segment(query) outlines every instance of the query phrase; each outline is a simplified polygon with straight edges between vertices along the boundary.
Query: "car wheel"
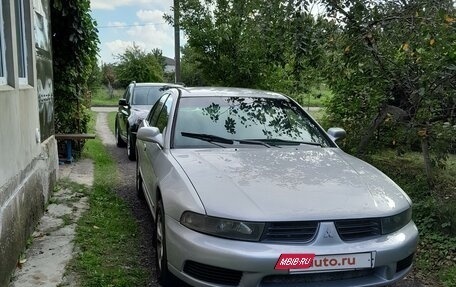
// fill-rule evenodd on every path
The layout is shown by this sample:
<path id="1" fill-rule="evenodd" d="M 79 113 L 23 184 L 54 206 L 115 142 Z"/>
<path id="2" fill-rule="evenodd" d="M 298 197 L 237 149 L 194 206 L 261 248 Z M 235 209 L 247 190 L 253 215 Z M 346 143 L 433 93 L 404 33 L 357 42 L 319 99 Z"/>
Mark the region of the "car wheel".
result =
<path id="1" fill-rule="evenodd" d="M 122 139 L 120 135 L 118 124 L 118 122 L 116 118 L 115 125 L 115 133 L 116 143 L 117 147 L 125 147 L 125 143 Z"/>
<path id="2" fill-rule="evenodd" d="M 166 237 L 165 228 L 165 220 L 164 213 L 163 204 L 160 199 L 157 203 L 157 209 L 155 235 L 155 249 L 156 257 L 157 275 L 158 279 L 162 286 L 172 286 L 172 276 L 169 271 L 167 265 Z"/>
<path id="3" fill-rule="evenodd" d="M 131 134 L 131 132 L 130 130 L 127 134 L 127 154 L 129 159 L 133 161 L 136 160 L 135 140 L 133 138 Z"/>
<path id="4" fill-rule="evenodd" d="M 144 196 L 143 182 L 142 177 L 140 173 L 139 166 L 139 160 L 137 160 L 136 165 L 136 189 L 137 195 L 140 199 L 144 199 L 145 195 Z"/>

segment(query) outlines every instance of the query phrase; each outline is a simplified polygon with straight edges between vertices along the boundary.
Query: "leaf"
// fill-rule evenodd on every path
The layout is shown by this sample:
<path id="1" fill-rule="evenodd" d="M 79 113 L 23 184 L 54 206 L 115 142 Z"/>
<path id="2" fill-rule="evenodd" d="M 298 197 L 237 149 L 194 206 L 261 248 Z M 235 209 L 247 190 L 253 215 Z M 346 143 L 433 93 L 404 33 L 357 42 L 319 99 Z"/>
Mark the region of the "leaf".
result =
<path id="1" fill-rule="evenodd" d="M 456 19 L 451 17 L 448 15 L 446 15 L 445 18 L 445 22 L 450 24 L 456 22 Z"/>
<path id="2" fill-rule="evenodd" d="M 422 129 L 418 131 L 418 135 L 421 137 L 426 137 L 427 135 L 427 129 Z"/>
<path id="3" fill-rule="evenodd" d="M 435 39 L 433 38 L 431 38 L 429 43 L 432 47 L 435 43 Z"/>
<path id="4" fill-rule="evenodd" d="M 402 44 L 401 49 L 405 51 L 409 51 L 410 49 L 410 48 L 409 44 L 405 42 L 405 43 Z"/>

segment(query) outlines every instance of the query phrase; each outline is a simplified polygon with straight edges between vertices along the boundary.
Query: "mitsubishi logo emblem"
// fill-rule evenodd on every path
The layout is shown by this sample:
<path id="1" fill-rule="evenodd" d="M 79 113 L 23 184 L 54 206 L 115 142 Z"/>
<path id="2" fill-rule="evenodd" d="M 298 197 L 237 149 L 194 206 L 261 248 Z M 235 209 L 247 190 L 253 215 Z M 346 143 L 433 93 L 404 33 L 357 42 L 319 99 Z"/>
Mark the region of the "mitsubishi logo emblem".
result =
<path id="1" fill-rule="evenodd" d="M 328 228 L 327 228 L 324 234 L 324 238 L 332 238 L 334 237 L 331 230 Z"/>

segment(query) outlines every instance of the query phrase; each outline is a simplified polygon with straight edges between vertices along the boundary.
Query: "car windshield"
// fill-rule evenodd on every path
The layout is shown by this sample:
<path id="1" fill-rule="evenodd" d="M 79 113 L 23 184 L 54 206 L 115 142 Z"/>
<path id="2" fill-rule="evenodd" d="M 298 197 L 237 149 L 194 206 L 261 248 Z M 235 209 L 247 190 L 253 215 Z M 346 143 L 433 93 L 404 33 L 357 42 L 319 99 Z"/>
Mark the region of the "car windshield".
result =
<path id="1" fill-rule="evenodd" d="M 310 144 L 324 147 L 333 146 L 314 123 L 302 110 L 299 106 L 287 99 L 252 97 L 183 97 L 179 101 L 174 133 L 174 148 L 219 147 L 230 144 L 249 145 L 249 141 L 263 142 L 271 146 Z M 257 144 L 254 146 L 263 146 Z"/>
<path id="2" fill-rule="evenodd" d="M 137 87 L 134 89 L 134 93 L 132 101 L 132 105 L 154 105 L 162 93 L 163 89 L 161 86 L 145 86 L 141 87 Z"/>

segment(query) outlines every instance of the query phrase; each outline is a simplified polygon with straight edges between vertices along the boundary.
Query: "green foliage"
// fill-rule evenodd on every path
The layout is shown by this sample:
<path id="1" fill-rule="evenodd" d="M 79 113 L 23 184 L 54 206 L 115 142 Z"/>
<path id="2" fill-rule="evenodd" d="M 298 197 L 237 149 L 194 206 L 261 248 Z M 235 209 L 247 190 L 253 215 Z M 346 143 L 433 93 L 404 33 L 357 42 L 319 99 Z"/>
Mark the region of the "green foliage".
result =
<path id="1" fill-rule="evenodd" d="M 92 69 L 87 81 L 88 89 L 91 91 L 96 88 L 100 86 L 102 82 L 102 72 L 101 68 L 98 65 L 94 64 L 96 65 L 92 65 Z"/>
<path id="2" fill-rule="evenodd" d="M 161 53 L 157 54 L 157 50 L 147 53 L 134 44 L 133 47 L 127 49 L 124 53 L 117 56 L 119 62 L 116 67 L 116 74 L 120 85 L 125 87 L 133 81 L 140 82 L 163 82 L 163 72 L 164 62 Z"/>
<path id="3" fill-rule="evenodd" d="M 116 65 L 111 63 L 107 63 L 109 64 L 102 64 L 101 71 L 102 84 L 103 84 L 107 87 L 115 88 L 119 88 L 120 85 L 118 83 L 116 71 Z"/>
<path id="4" fill-rule="evenodd" d="M 325 66 L 326 80 L 335 94 L 328 106 L 328 120 L 331 124 L 343 126 L 350 131 L 346 140 L 347 148 L 363 154 L 370 149 L 393 145 L 406 150 L 420 145 L 424 142 L 429 144 L 435 165 L 442 164 L 448 151 L 454 150 L 455 138 L 451 136 L 456 130 L 453 126 L 456 122 L 456 80 L 456 53 L 454 49 L 456 42 L 456 32 L 455 9 L 451 1 L 441 1 L 419 0 L 407 2 L 403 1 L 381 1 L 369 2 L 358 0 L 339 2 L 327 0 L 328 11 L 339 26 L 328 39 L 329 46 L 328 55 L 332 64 Z M 423 148 L 424 153 L 428 152 L 428 148 Z M 371 140 L 377 135 L 376 141 Z"/>
<path id="5" fill-rule="evenodd" d="M 306 91 L 313 85 L 318 77 L 316 70 L 324 54 L 317 47 L 321 37 L 315 37 L 315 34 L 326 33 L 323 29 L 313 29 L 315 25 L 326 26 L 328 22 L 321 19 L 316 20 L 307 12 L 294 10 L 294 1 L 284 2 L 280 0 L 263 1 L 257 0 L 239 1 L 235 0 L 221 1 L 215 1 L 184 0 L 179 2 L 182 15 L 180 25 L 188 37 L 188 43 L 183 52 L 182 71 L 184 82 L 200 84 L 260 88 L 296 94 Z M 172 18 L 168 15 L 167 20 L 172 24 Z"/>
<path id="6" fill-rule="evenodd" d="M 453 267 L 446 271 L 441 274 L 441 278 L 444 285 L 445 286 L 451 287 L 452 286 L 456 286 L 456 266 Z"/>
<path id="7" fill-rule="evenodd" d="M 183 83 L 188 86 L 205 86 L 209 83 L 206 81 L 201 68 L 202 64 L 198 59 L 198 55 L 188 44 L 182 48 L 181 71 L 181 79 Z"/>
<path id="8" fill-rule="evenodd" d="M 90 16 L 90 1 L 86 0 L 65 1 L 57 0 L 52 0 L 51 5 L 53 56 L 54 92 L 55 124 L 57 133 L 82 133 L 87 131 L 87 126 L 89 119 L 89 115 L 87 109 L 90 105 L 88 86 L 91 81 L 91 77 L 96 66 L 96 58 L 99 42 L 97 33 L 96 24 Z"/>
<path id="9" fill-rule="evenodd" d="M 413 201 L 413 219 L 417 226 L 420 233 L 420 240 L 416 258 L 416 264 L 420 273 L 437 280 L 436 275 L 438 274 L 443 283 L 455 281 L 451 271 L 456 269 L 456 189 L 456 158 L 453 154 L 449 160 L 448 168 L 437 175 L 435 191 L 431 194 L 427 190 L 427 181 L 422 169 L 423 160 L 418 153 L 407 153 L 400 157 L 396 156 L 394 151 L 384 151 L 374 154 L 368 158 L 371 163 L 384 172 L 403 188 Z M 452 286 L 450 283 L 445 286 Z"/>

